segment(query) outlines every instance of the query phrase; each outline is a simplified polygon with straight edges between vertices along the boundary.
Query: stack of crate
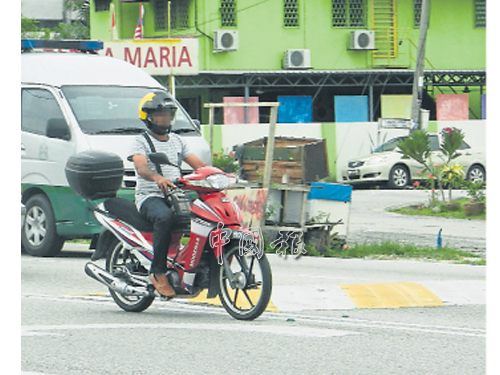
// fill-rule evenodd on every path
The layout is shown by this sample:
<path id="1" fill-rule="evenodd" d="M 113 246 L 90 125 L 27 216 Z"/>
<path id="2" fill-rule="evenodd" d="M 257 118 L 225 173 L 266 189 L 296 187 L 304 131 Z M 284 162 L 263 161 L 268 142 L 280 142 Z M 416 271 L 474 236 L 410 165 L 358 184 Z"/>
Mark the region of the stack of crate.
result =
<path id="1" fill-rule="evenodd" d="M 328 165 L 327 161 L 325 140 L 300 138 L 276 137 L 274 149 L 271 180 L 273 183 L 308 184 L 319 180 L 328 176 Z M 241 176 L 244 180 L 261 182 L 264 174 L 265 159 L 267 143 L 267 137 L 242 144 L 242 152 L 240 158 Z"/>

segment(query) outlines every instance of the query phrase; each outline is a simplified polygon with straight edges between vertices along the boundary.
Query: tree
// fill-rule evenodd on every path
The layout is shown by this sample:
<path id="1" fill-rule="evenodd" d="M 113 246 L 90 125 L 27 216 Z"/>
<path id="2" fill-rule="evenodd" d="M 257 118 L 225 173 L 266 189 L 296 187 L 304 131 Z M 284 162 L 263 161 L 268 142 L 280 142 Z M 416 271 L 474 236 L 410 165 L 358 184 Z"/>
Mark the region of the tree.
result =
<path id="1" fill-rule="evenodd" d="M 23 39 L 29 37 L 35 33 L 41 33 L 42 35 L 37 37 L 44 39 L 90 39 L 90 33 L 89 21 L 90 17 L 90 0 L 78 1 L 66 0 L 64 7 L 66 13 L 72 14 L 76 14 L 76 19 L 68 21 L 69 23 L 60 22 L 58 26 L 53 29 L 43 28 L 39 28 L 36 21 L 23 16 L 21 16 L 21 35 Z"/>

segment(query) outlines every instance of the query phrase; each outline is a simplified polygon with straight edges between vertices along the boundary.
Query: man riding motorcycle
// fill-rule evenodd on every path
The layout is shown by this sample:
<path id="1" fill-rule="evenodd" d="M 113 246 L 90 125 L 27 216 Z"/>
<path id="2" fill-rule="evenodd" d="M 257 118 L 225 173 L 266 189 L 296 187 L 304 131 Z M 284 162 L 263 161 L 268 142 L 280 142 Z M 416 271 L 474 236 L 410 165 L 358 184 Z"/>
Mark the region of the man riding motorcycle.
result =
<path id="1" fill-rule="evenodd" d="M 154 224 L 153 239 L 153 248 L 154 254 L 150 272 L 150 278 L 157 291 L 162 295 L 168 297 L 173 297 L 175 292 L 169 283 L 165 274 L 167 270 L 166 262 L 169 245 L 171 241 L 171 232 L 173 224 L 173 212 L 167 205 L 163 195 L 171 188 L 176 188 L 172 181 L 181 176 L 180 168 L 170 165 L 156 165 L 148 159 L 147 155 L 156 152 L 162 152 L 166 154 L 171 162 L 179 166 L 184 161 L 195 170 L 208 165 L 200 160 L 179 136 L 170 132 L 177 108 L 174 102 L 166 93 L 159 91 L 150 93 L 144 96 L 139 105 L 139 115 L 149 130 L 138 136 L 130 153 L 129 160 L 133 161 L 136 170 L 137 180 L 135 197 L 137 209 L 143 216 Z"/>

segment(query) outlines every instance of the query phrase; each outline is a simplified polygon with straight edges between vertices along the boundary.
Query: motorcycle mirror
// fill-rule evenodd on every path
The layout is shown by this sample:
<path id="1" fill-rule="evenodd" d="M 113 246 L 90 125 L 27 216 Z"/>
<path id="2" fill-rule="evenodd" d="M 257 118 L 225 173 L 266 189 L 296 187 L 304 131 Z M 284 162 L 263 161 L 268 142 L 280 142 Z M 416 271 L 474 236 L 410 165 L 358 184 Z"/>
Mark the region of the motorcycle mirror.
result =
<path id="1" fill-rule="evenodd" d="M 171 163 L 168 158 L 168 157 L 165 153 L 158 152 L 154 153 L 148 154 L 149 159 L 154 163 L 157 164 L 171 164 Z"/>
<path id="2" fill-rule="evenodd" d="M 178 165 L 171 163 L 168 157 L 165 153 L 158 152 L 154 153 L 148 154 L 149 159 L 155 164 L 165 164 L 173 166 L 177 168 L 181 169 Z"/>

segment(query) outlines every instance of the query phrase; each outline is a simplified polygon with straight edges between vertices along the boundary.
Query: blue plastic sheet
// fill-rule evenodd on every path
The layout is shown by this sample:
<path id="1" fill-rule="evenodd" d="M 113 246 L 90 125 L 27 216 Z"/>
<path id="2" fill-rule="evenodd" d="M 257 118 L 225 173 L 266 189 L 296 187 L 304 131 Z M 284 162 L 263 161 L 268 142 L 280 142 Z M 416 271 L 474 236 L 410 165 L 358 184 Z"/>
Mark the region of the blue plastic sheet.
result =
<path id="1" fill-rule="evenodd" d="M 316 182 L 311 184 L 311 189 L 308 198 L 309 200 L 314 199 L 319 199 L 337 201 L 350 202 L 352 193 L 352 186 L 348 185 L 337 184 L 329 183 L 322 183 Z"/>

